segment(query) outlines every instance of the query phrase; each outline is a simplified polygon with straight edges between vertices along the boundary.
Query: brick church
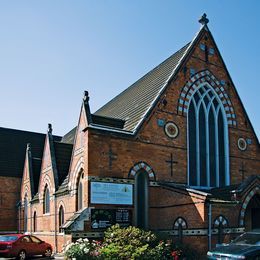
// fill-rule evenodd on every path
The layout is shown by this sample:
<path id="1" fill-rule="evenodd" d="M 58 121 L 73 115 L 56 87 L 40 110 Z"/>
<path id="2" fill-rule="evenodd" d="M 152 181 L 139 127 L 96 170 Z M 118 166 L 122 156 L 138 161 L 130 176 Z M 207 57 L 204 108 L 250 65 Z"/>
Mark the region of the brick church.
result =
<path id="1" fill-rule="evenodd" d="M 58 252 L 66 241 L 80 237 L 101 238 L 104 230 L 111 225 L 118 223 L 122 226 L 134 225 L 146 229 L 152 230 L 175 241 L 187 243 L 203 252 L 221 242 L 228 241 L 246 230 L 260 228 L 260 148 L 258 139 L 208 26 L 208 20 L 205 14 L 200 18 L 201 27 L 195 38 L 94 113 L 91 114 L 89 93 L 85 91 L 77 127 L 62 137 L 53 136 L 51 124 L 42 142 L 28 141 L 24 158 L 19 202 L 16 206 L 19 232 L 31 232 L 52 244 Z"/>

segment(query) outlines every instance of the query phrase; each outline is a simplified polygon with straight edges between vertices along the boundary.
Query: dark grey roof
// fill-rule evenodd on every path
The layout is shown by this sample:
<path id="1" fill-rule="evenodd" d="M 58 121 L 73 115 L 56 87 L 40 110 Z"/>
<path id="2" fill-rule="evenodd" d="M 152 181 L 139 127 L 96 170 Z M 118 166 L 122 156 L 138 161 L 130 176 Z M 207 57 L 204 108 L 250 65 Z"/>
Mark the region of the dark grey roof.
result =
<path id="1" fill-rule="evenodd" d="M 69 175 L 67 175 L 62 183 L 59 187 L 57 192 L 55 193 L 59 196 L 69 191 L 68 187 L 69 179 Z"/>
<path id="2" fill-rule="evenodd" d="M 38 192 L 39 178 L 40 178 L 41 166 L 42 160 L 38 158 L 34 158 L 33 156 L 32 161 L 32 165 L 33 181 L 34 189 L 34 193 L 37 193 Z"/>
<path id="3" fill-rule="evenodd" d="M 12 129 L 4 128 L 0 127 L 0 176 L 17 177 L 21 178 L 22 177 L 25 159 L 26 149 L 27 143 L 31 143 L 32 155 L 33 153 L 34 157 L 41 158 L 42 156 L 45 138 L 46 134 L 35 133 L 31 132 Z"/>
<path id="4" fill-rule="evenodd" d="M 72 151 L 73 145 L 65 143 L 58 142 L 54 142 L 55 153 L 57 169 L 58 173 L 59 185 L 61 185 L 68 173 L 69 169 Z"/>
<path id="5" fill-rule="evenodd" d="M 146 113 L 153 104 L 155 100 L 164 88 L 170 78 L 188 49 L 191 44 L 192 43 L 188 43 L 182 48 L 167 59 L 144 76 L 124 91 L 94 113 L 94 115 L 115 118 L 120 119 L 125 121 L 124 130 L 130 131 L 134 131 L 146 114 Z"/>
<path id="6" fill-rule="evenodd" d="M 4 128 L 0 127 L 0 176 L 17 177 L 22 178 L 24 166 L 26 151 L 27 142 L 31 144 L 32 157 L 36 158 L 42 158 L 43 151 L 46 134 L 32 132 L 19 130 L 15 129 Z M 62 138 L 58 136 L 53 136 L 54 140 L 58 141 Z M 39 164 L 38 166 L 34 166 L 39 169 Z"/>
<path id="7" fill-rule="evenodd" d="M 74 144 L 74 141 L 77 127 L 75 127 L 63 136 L 61 142 L 65 143 Z"/>

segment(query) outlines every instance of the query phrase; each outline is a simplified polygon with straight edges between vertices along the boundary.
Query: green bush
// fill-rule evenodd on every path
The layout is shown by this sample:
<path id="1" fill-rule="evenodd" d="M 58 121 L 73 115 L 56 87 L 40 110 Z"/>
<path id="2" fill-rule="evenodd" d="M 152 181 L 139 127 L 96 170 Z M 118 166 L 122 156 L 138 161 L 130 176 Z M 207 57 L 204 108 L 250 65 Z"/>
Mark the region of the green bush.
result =
<path id="1" fill-rule="evenodd" d="M 102 247 L 100 250 L 101 255 L 106 259 L 167 259 L 167 255 L 165 255 L 165 252 L 170 252 L 170 249 L 167 250 L 168 245 L 163 242 L 159 242 L 156 237 L 153 233 L 149 231 L 145 231 L 131 226 L 127 228 L 120 228 L 119 225 L 114 225 L 107 230 L 104 235 L 104 242 Z"/>

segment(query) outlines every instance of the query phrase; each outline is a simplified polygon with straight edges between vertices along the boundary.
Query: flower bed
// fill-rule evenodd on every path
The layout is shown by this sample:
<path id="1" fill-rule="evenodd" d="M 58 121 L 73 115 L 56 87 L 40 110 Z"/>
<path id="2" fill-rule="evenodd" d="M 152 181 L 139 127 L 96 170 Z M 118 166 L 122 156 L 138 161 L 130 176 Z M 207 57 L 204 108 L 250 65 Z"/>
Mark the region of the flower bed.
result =
<path id="1" fill-rule="evenodd" d="M 150 231 L 145 231 L 131 226 L 127 228 L 120 228 L 119 225 L 114 225 L 107 230 L 104 234 L 104 242 L 96 241 L 90 241 L 87 239 L 80 239 L 65 246 L 64 251 L 66 259 L 76 260 L 91 259 L 109 259 L 113 260 L 130 259 L 152 259 L 157 260 L 172 259 L 176 260 L 183 259 L 200 259 L 199 255 L 193 250 L 187 246 L 175 244 L 163 241 L 159 241 L 155 234 Z"/>

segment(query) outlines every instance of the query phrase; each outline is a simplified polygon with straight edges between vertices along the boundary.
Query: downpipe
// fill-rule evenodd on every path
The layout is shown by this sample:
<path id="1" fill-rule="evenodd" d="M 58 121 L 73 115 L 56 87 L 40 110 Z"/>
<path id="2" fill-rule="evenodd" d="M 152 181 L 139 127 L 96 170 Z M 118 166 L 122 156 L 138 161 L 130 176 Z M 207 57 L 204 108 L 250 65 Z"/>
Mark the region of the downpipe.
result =
<path id="1" fill-rule="evenodd" d="M 212 241 L 212 203 L 211 205 L 209 201 L 208 204 L 208 250 L 211 250 L 212 245 L 211 241 L 212 243 L 211 239 Z"/>
<path id="2" fill-rule="evenodd" d="M 54 236 L 55 240 L 54 253 L 57 253 L 57 201 L 55 193 L 53 196 L 54 196 Z"/>

